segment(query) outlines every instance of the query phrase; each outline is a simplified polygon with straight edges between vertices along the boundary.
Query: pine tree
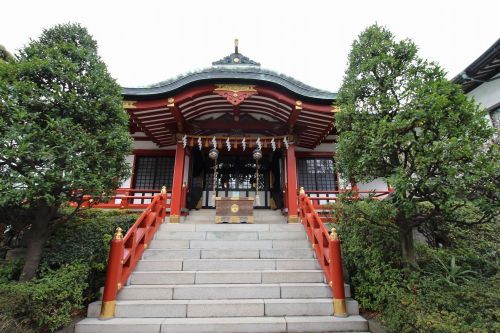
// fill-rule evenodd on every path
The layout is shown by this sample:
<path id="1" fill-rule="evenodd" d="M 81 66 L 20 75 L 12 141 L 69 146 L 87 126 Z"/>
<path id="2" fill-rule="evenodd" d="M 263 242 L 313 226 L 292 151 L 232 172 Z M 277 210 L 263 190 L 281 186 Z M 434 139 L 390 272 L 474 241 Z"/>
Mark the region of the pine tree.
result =
<path id="1" fill-rule="evenodd" d="M 53 222 L 61 205 L 69 201 L 81 203 L 83 194 L 98 195 L 115 190 L 130 171 L 124 157 L 131 151 L 131 142 L 128 131 L 128 118 L 122 107 L 121 88 L 110 75 L 104 63 L 97 54 L 97 45 L 85 28 L 77 24 L 63 24 L 43 31 L 41 38 L 32 41 L 20 52 L 15 61 L 0 63 L 0 180 L 0 212 L 4 218 L 3 222 L 27 227 L 27 256 L 20 280 L 29 280 L 35 276 L 43 248 Z"/>
<path id="2" fill-rule="evenodd" d="M 487 113 L 464 95 L 460 87 L 448 81 L 443 70 L 437 65 L 418 57 L 416 44 L 409 40 L 396 41 L 391 32 L 377 25 L 369 26 L 353 43 L 343 83 L 338 95 L 341 111 L 335 120 L 340 134 L 337 152 L 339 167 L 347 179 L 353 178 L 358 181 L 370 181 L 377 178 L 384 178 L 396 190 L 388 200 L 394 205 L 394 224 L 399 230 L 403 259 L 412 264 L 416 263 L 412 232 L 413 228 L 425 226 L 435 231 L 443 224 L 456 219 L 453 215 L 456 210 L 466 206 L 477 212 L 476 219 L 470 223 L 481 223 L 489 221 L 498 214 L 499 184 L 498 146 L 491 144 L 492 131 L 487 122 Z"/>

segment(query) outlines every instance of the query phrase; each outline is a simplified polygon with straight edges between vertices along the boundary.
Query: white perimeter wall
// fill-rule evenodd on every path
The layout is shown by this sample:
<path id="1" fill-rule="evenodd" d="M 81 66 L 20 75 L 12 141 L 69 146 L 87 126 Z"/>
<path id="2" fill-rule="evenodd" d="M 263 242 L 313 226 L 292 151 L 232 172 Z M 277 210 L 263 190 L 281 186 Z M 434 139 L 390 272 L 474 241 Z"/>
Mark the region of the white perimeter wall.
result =
<path id="1" fill-rule="evenodd" d="M 499 79 L 482 84 L 467 94 L 468 96 L 472 97 L 485 108 L 488 109 L 497 104 L 500 103 L 500 79 L 500 74 L 494 77 Z"/>

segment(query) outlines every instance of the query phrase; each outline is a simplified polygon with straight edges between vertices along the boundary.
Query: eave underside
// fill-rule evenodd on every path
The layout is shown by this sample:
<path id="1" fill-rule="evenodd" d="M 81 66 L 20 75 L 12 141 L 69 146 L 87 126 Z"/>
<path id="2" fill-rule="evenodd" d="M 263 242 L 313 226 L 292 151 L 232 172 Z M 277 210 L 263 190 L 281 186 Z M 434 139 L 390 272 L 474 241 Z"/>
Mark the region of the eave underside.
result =
<path id="1" fill-rule="evenodd" d="M 179 134 L 186 134 L 204 136 L 210 135 L 227 136 L 278 136 L 289 135 L 295 138 L 298 146 L 313 149 L 333 130 L 335 107 L 331 107 L 334 100 L 329 100 L 318 103 L 304 102 L 269 86 L 259 85 L 239 85 L 229 84 L 227 93 L 221 92 L 221 85 L 206 84 L 179 91 L 173 95 L 166 97 L 151 97 L 146 100 L 133 100 L 130 96 L 126 96 L 124 106 L 131 118 L 131 130 L 142 132 L 160 147 L 170 146 L 179 141 Z M 232 100 L 233 95 L 238 100 Z"/>

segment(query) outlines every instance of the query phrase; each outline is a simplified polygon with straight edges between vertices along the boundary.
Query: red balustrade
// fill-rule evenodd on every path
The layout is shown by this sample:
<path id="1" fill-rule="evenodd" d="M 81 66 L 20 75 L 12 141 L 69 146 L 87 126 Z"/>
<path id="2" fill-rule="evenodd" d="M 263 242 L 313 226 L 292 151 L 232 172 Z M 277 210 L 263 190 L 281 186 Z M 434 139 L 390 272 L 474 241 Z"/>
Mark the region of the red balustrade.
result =
<path id="1" fill-rule="evenodd" d="M 335 231 L 330 234 L 326 228 L 321 218 L 315 209 L 313 203 L 303 190 L 302 188 L 299 197 L 299 202 L 300 220 L 304 227 L 308 237 L 316 254 L 318 260 L 323 270 L 329 285 L 332 289 L 333 293 L 334 315 L 343 317 L 347 316 L 342 265 L 340 242 Z"/>
<path id="2" fill-rule="evenodd" d="M 152 201 L 123 237 L 121 228 L 117 228 L 116 232 L 111 244 L 108 261 L 100 318 L 103 319 L 114 317 L 116 296 L 120 289 L 126 284 L 127 280 L 159 227 L 166 217 L 167 199 L 166 189 L 163 189 L 160 193 L 152 197 Z"/>
<path id="3" fill-rule="evenodd" d="M 323 270 L 329 285 L 333 290 L 334 315 L 339 316 L 347 316 L 345 297 L 341 250 L 341 244 L 334 227 L 329 233 L 323 222 L 334 222 L 335 219 L 332 214 L 332 204 L 340 200 L 358 200 L 362 198 L 370 198 L 378 200 L 383 199 L 393 191 L 391 188 L 384 191 L 360 191 L 356 189 L 353 191 L 340 190 L 342 191 L 305 191 L 302 187 L 299 194 L 299 202 L 300 220 L 304 227 L 308 237 L 311 242 L 319 263 Z M 341 195 L 348 192 L 352 195 L 341 199 Z"/>
<path id="4" fill-rule="evenodd" d="M 305 191 L 314 208 L 321 218 L 323 222 L 335 222 L 336 220 L 332 212 L 334 208 L 333 205 L 340 200 L 356 200 L 362 198 L 371 198 L 377 200 L 385 199 L 392 191 L 392 189 L 386 190 L 356 190 L 345 190 L 323 191 Z M 341 198 L 342 194 L 345 194 L 349 192 L 349 196 L 343 197 Z"/>

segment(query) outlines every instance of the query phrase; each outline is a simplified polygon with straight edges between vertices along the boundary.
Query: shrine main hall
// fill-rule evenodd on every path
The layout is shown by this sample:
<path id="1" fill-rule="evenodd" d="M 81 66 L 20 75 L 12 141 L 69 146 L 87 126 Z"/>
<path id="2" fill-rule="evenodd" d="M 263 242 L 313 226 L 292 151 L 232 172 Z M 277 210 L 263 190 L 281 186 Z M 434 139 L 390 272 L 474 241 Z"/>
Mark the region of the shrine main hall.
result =
<path id="1" fill-rule="evenodd" d="M 213 62 L 211 67 L 146 87 L 123 89 L 124 108 L 130 117 L 130 132 L 134 142 L 133 154 L 127 157 L 133 174 L 117 192 L 117 196 L 134 196 L 132 200 L 116 200 L 110 205 L 120 205 L 124 208 L 142 208 L 147 206 L 152 196 L 164 187 L 168 189 L 170 201 L 170 222 L 177 222 L 192 209 L 214 209 L 216 198 L 250 198 L 254 208 L 281 210 L 290 224 L 298 221 L 298 191 L 302 186 L 309 196 L 334 196 L 339 188 L 339 180 L 334 163 L 336 132 L 335 128 L 336 94 L 314 88 L 290 77 L 262 68 L 259 64 L 240 53 L 236 41 L 234 52 L 220 60 Z"/>

